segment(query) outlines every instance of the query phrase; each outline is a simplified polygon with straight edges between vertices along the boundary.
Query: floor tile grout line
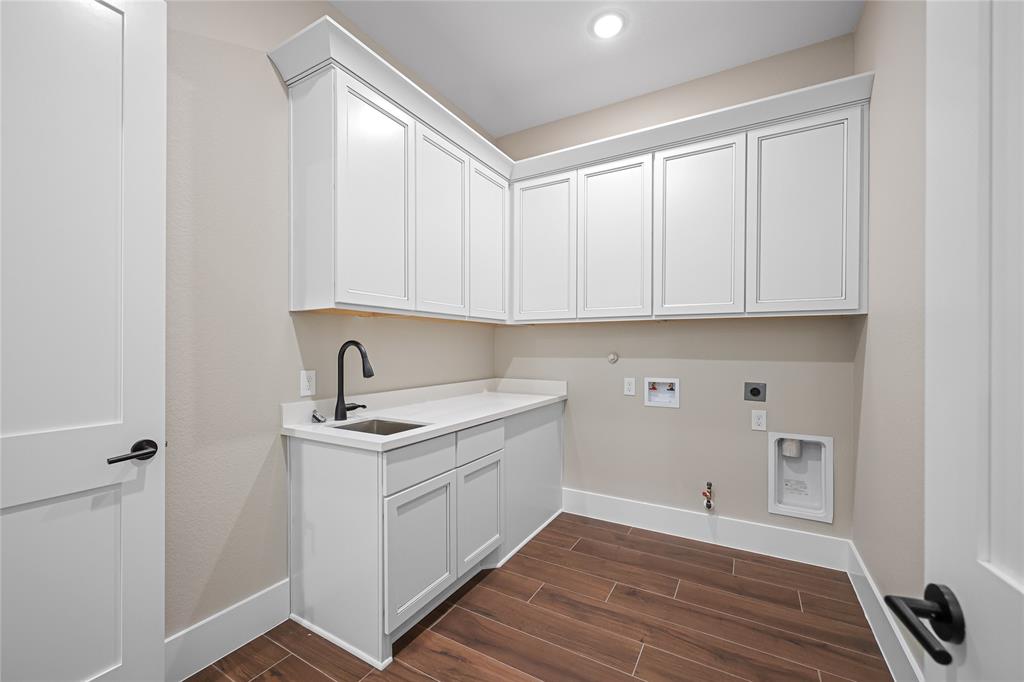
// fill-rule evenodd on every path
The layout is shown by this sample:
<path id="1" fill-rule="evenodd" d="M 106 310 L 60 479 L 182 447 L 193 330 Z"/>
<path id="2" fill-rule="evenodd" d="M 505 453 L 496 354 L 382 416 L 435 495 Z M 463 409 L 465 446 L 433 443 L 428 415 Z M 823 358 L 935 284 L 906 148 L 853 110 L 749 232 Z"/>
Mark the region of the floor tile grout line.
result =
<path id="1" fill-rule="evenodd" d="M 798 602 L 800 609 L 800 611 L 806 613 L 802 601 L 802 594 L 800 590 L 797 590 L 797 594 Z"/>
<path id="2" fill-rule="evenodd" d="M 826 595 L 821 594 L 805 587 L 801 589 L 792 586 L 757 578 L 740 575 L 736 575 L 735 577 L 745 580 L 751 581 L 776 587 L 788 589 L 796 591 L 803 591 L 818 597 L 824 598 L 847 604 L 855 604 L 860 606 L 859 601 L 849 601 Z M 856 598 L 856 594 L 854 591 L 854 598 Z"/>
<path id="3" fill-rule="evenodd" d="M 281 647 L 286 653 L 286 655 L 269 666 L 257 674 L 249 678 L 248 678 L 247 682 L 251 682 L 265 673 L 269 670 L 277 665 L 286 659 L 293 655 L 291 651 L 283 647 Z"/>
<path id="4" fill-rule="evenodd" d="M 569 549 L 569 551 L 573 551 L 583 538 L 582 537 L 578 537 L 577 539 Z"/>
<path id="5" fill-rule="evenodd" d="M 640 659 L 642 657 L 645 645 L 645 643 L 641 641 L 641 646 L 638 655 L 632 671 L 630 676 L 636 677 L 636 671 L 637 671 Z"/>
<path id="6" fill-rule="evenodd" d="M 734 564 L 737 562 L 754 565 L 754 566 L 778 571 L 784 574 L 790 574 L 794 580 L 801 579 L 806 579 L 819 580 L 826 583 L 834 583 L 838 585 L 847 586 L 852 588 L 852 583 L 849 579 L 849 574 L 845 574 L 847 579 L 844 581 L 812 575 L 799 571 L 758 563 L 758 562 L 734 558 Z M 740 576 L 756 580 L 761 580 L 765 582 L 771 582 L 761 578 L 757 578 L 749 576 Z"/>
<path id="7" fill-rule="evenodd" d="M 526 636 L 546 643 L 569 653 L 593 662 L 597 664 L 615 671 L 622 672 L 622 670 L 586 655 L 563 646 L 551 641 L 525 631 L 479 613 L 479 612 L 470 610 L 460 606 L 459 608 L 483 619 L 488 620 L 517 631 Z M 615 633 L 599 628 L 605 632 L 623 639 L 629 639 Z M 474 648 L 474 651 L 480 651 Z M 509 667 L 515 667 L 506 664 Z"/>
<path id="8" fill-rule="evenodd" d="M 435 682 L 443 682 L 414 666 L 398 659 L 394 659 L 391 665 L 401 665 L 406 667 L 423 675 L 429 679 Z M 375 669 L 370 672 L 367 676 L 372 675 Z M 438 636 L 443 637 L 443 635 L 438 634 Z"/>
<path id="9" fill-rule="evenodd" d="M 682 579 L 677 579 L 677 584 L 672 598 L 675 599 L 677 598 L 682 581 Z"/>
<path id="10" fill-rule="evenodd" d="M 705 609 L 730 618 L 733 618 L 762 627 L 786 633 L 788 635 L 799 637 L 854 653 L 863 656 L 870 658 L 884 661 L 884 657 L 866 653 L 837 644 L 799 633 L 797 633 L 749 618 L 747 618 L 691 602 L 687 602 L 684 600 L 677 600 L 683 603 L 700 608 Z M 627 586 L 633 589 L 647 593 L 657 597 L 668 598 L 655 592 L 634 586 Z M 680 627 L 687 627 L 666 619 L 662 619 L 642 611 L 637 612 Z M 751 648 L 755 648 L 745 644 L 714 635 L 710 635 L 730 642 Z M 772 653 L 762 650 L 756 649 L 765 653 Z M 801 663 L 806 667 L 811 667 Z"/>
<path id="11" fill-rule="evenodd" d="M 475 648 L 462 643 L 450 637 L 448 637 L 441 632 L 431 631 L 438 636 L 453 642 L 461 646 L 469 649 L 479 655 L 494 661 L 501 666 L 514 670 L 526 676 L 539 682 L 543 682 L 541 679 L 514 666 L 510 665 Z"/>
<path id="12" fill-rule="evenodd" d="M 703 558 L 698 556 L 688 560 L 644 550 L 638 549 L 626 545 L 618 544 L 618 542 L 581 535 L 581 540 L 588 540 L 643 553 L 665 559 L 668 559 L 698 566 L 707 570 L 719 570 L 698 562 Z M 647 540 L 647 541 L 675 549 L 694 553 L 698 555 L 704 555 L 704 559 L 708 561 L 712 559 L 727 560 L 735 563 L 736 559 L 730 556 L 713 552 L 666 543 L 654 540 Z"/>
<path id="13" fill-rule="evenodd" d="M 541 582 L 540 586 L 537 588 L 526 602 L 528 604 L 532 604 L 533 599 L 547 583 Z"/>
<path id="14" fill-rule="evenodd" d="M 310 661 L 291 650 L 286 648 L 286 650 L 290 651 L 291 655 L 298 659 L 310 667 L 316 670 L 329 679 L 335 682 L 341 682 L 339 679 L 327 673 L 327 672 L 316 666 Z M 376 669 L 371 665 L 367 663 L 365 665 L 370 665 L 370 669 L 360 680 L 364 679 L 371 674 Z M 342 651 L 346 651 L 343 648 Z M 333 646 L 337 646 L 332 644 Z"/>
<path id="15" fill-rule="evenodd" d="M 615 588 L 619 583 L 616 581 L 617 582 L 613 582 L 613 584 L 607 596 L 605 597 L 604 602 L 607 603 L 610 598 L 611 594 L 614 592 Z"/>

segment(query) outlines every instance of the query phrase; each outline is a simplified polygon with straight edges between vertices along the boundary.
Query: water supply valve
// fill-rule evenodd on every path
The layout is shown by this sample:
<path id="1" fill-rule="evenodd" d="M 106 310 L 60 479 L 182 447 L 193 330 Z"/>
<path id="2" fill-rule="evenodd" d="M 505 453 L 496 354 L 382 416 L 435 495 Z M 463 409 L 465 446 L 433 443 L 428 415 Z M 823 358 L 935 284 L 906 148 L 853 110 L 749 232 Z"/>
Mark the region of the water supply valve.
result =
<path id="1" fill-rule="evenodd" d="M 714 506 L 712 490 L 712 482 L 708 481 L 706 484 L 706 488 L 702 491 L 702 495 L 704 499 L 704 506 L 707 511 L 712 511 Z"/>

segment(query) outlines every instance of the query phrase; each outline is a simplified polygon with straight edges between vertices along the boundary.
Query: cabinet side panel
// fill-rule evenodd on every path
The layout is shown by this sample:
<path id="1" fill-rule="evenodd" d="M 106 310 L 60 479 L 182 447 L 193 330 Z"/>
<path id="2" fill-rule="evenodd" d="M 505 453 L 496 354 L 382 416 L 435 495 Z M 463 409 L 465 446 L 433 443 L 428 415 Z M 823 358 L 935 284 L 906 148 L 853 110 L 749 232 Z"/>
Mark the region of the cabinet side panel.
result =
<path id="1" fill-rule="evenodd" d="M 291 127 L 291 177 L 290 306 L 292 310 L 333 307 L 334 273 L 334 159 L 335 73 L 333 69 L 326 69 L 290 87 Z"/>
<path id="2" fill-rule="evenodd" d="M 291 612 L 363 652 L 382 660 L 391 654 L 381 649 L 383 603 L 382 594 L 382 521 L 379 454 L 367 451 L 353 450 L 290 438 L 289 447 L 290 518 L 289 532 Z"/>
<path id="3" fill-rule="evenodd" d="M 506 315 L 507 241 L 508 189 L 507 184 L 474 161 L 471 168 L 470 195 L 470 316 L 503 319 Z"/>
<path id="4" fill-rule="evenodd" d="M 505 421 L 505 448 L 503 456 L 506 475 L 507 506 L 508 510 L 507 536 L 500 552 L 503 556 L 516 547 L 562 508 L 562 479 L 564 436 L 563 420 L 564 402 L 508 417 Z"/>

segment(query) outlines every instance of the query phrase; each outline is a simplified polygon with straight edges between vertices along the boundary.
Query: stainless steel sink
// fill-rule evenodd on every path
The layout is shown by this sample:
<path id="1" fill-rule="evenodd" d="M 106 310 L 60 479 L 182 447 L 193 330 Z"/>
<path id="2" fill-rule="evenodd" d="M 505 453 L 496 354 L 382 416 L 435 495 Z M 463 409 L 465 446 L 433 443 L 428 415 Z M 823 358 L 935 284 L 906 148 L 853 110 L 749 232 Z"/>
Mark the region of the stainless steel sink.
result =
<path id="1" fill-rule="evenodd" d="M 385 436 L 403 432 L 409 430 L 418 428 L 426 425 L 413 423 L 381 419 L 370 419 L 351 423 L 335 425 L 333 428 Z"/>

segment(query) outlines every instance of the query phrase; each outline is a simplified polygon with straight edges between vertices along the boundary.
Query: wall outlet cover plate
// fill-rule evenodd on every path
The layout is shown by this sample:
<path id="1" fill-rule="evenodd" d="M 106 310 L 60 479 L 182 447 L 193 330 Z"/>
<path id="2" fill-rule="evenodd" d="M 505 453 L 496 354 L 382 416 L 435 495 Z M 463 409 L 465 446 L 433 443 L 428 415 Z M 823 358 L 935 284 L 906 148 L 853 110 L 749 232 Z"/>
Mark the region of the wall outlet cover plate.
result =
<path id="1" fill-rule="evenodd" d="M 623 396 L 636 396 L 636 382 L 635 377 L 625 377 L 623 385 Z"/>

